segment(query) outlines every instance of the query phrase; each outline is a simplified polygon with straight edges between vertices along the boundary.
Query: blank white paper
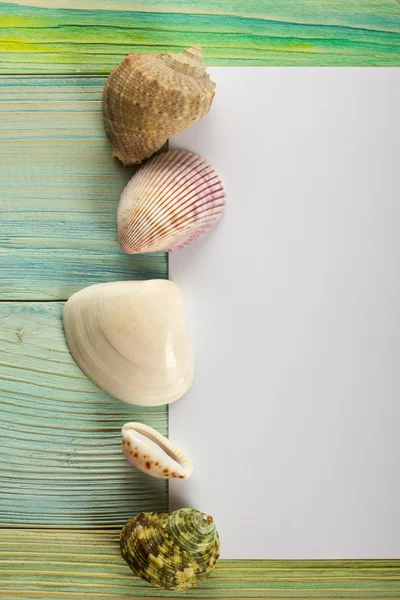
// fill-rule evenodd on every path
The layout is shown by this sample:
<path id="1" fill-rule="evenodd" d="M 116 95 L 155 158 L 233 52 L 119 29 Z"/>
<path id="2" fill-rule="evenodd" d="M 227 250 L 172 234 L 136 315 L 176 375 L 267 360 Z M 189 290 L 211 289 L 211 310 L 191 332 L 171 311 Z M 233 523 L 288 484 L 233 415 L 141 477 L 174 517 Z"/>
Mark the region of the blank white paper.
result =
<path id="1" fill-rule="evenodd" d="M 195 381 L 187 396 L 170 406 L 170 439 L 188 451 L 196 467 L 190 480 L 170 482 L 170 509 L 188 505 L 213 515 L 220 533 L 223 558 L 391 558 L 400 556 L 400 170 L 400 69 L 364 69 L 214 68 L 209 70 L 217 85 L 215 100 L 206 118 L 172 139 L 171 147 L 187 148 L 205 157 L 220 173 L 226 186 L 227 206 L 223 219 L 212 232 L 187 249 L 170 253 L 170 277 L 183 288 L 195 356 Z"/>

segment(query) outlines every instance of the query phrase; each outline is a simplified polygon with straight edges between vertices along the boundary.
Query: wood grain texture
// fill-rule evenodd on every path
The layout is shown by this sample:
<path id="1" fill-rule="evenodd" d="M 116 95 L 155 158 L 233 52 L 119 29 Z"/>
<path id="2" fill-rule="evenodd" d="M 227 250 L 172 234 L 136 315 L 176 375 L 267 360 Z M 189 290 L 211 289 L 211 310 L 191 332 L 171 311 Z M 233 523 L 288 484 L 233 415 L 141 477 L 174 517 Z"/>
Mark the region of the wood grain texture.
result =
<path id="1" fill-rule="evenodd" d="M 116 599 L 146 597 L 193 598 L 219 598 L 328 599 L 389 599 L 400 598 L 400 560 L 352 561 L 231 561 L 223 560 L 219 561 L 211 576 L 194 589 L 182 593 L 159 590 L 134 576 L 120 556 L 119 549 L 119 533 L 115 531 L 98 531 L 0 530 L 0 598 L 83 598 Z"/>
<path id="2" fill-rule="evenodd" d="M 150 479 L 133 469 L 121 457 L 119 429 L 124 422 L 137 418 L 167 434 L 167 408 L 143 408 L 125 405 L 102 392 L 86 378 L 73 361 L 66 346 L 61 325 L 62 301 L 79 288 L 102 281 L 168 276 L 166 255 L 125 256 L 118 248 L 114 213 L 120 193 L 133 171 L 122 167 L 112 156 L 102 125 L 100 101 L 105 75 L 131 50 L 160 52 L 176 51 L 200 41 L 209 64 L 240 65 L 335 65 L 339 66 L 400 65 L 400 7 L 397 0 L 203 0 L 25 0 L 0 4 L 0 202 L 0 458 L 0 599 L 37 598 L 131 598 L 135 597 L 250 598 L 400 598 L 400 561 L 220 561 L 211 577 L 198 588 L 181 594 L 158 591 L 133 576 L 119 555 L 118 529 L 135 510 L 167 510 L 166 483 Z"/>
<path id="3" fill-rule="evenodd" d="M 352 66 L 375 65 L 400 65 L 400 8 L 398 0 L 291 0 L 237 0 L 230 2 L 223 0 L 143 0 L 137 1 L 121 0 L 111 3 L 106 0 L 25 0 L 0 4 L 0 73 L 90 73 L 95 74 L 108 73 L 129 51 L 152 52 L 178 51 L 194 43 L 201 43 L 209 64 L 248 65 L 323 65 Z"/>
<path id="4" fill-rule="evenodd" d="M 102 528 L 122 526 L 131 515 L 139 510 L 168 510 L 167 485 L 165 481 L 148 477 L 129 465 L 122 455 L 120 429 L 125 422 L 138 420 L 154 427 L 163 434 L 167 434 L 167 407 L 143 407 L 130 405 L 115 399 L 103 392 L 85 376 L 73 360 L 68 350 L 62 327 L 62 303 L 4 303 L 0 304 L 0 526 Z"/>
<path id="5" fill-rule="evenodd" d="M 116 211 L 120 193 L 134 172 L 134 168 L 124 168 L 112 155 L 102 122 L 101 97 L 105 77 L 2 77 L 0 81 L 0 142 L 1 146 L 0 177 L 1 218 L 0 223 L 0 299 L 65 300 L 75 291 L 94 283 L 127 279 L 167 277 L 167 259 L 165 254 L 127 256 L 120 250 L 117 239 Z"/>

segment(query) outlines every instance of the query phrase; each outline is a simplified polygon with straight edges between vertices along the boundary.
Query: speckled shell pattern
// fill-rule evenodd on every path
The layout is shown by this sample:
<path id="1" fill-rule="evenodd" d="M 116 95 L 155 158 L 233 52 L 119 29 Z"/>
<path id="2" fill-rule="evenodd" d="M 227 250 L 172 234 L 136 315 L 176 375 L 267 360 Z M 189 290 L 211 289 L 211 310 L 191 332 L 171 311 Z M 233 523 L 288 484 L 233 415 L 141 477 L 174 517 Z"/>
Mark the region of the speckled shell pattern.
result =
<path id="1" fill-rule="evenodd" d="M 196 510 L 185 508 L 174 512 L 170 515 L 163 513 L 141 513 L 128 520 L 121 533 L 120 543 L 122 556 L 135 574 L 157 587 L 174 590 L 183 590 L 191 588 L 202 580 L 212 571 L 218 558 L 220 550 L 219 536 L 212 518 Z"/>
<path id="2" fill-rule="evenodd" d="M 168 138 L 201 119 L 209 111 L 214 95 L 215 84 L 211 81 L 206 71 L 206 66 L 202 59 L 201 47 L 197 45 L 180 54 L 168 53 L 166 55 L 131 53 L 110 74 L 104 87 L 102 104 L 105 129 L 112 144 L 112 153 L 126 165 L 140 163 L 162 147 Z"/>
<path id="3" fill-rule="evenodd" d="M 122 249 L 129 254 L 147 252 L 170 251 L 187 246 L 209 230 L 221 218 L 225 205 L 225 191 L 219 175 L 204 159 L 193 153 L 182 150 L 172 150 L 150 159 L 130 180 L 122 193 L 118 208 L 118 237 Z"/>
<path id="4" fill-rule="evenodd" d="M 131 422 L 125 424 L 122 428 L 122 450 L 125 457 L 131 464 L 143 472 L 156 478 L 169 479 L 174 478 L 187 479 L 191 474 L 193 470 L 193 466 L 184 452 L 156 430 L 144 424 L 136 422 Z"/>

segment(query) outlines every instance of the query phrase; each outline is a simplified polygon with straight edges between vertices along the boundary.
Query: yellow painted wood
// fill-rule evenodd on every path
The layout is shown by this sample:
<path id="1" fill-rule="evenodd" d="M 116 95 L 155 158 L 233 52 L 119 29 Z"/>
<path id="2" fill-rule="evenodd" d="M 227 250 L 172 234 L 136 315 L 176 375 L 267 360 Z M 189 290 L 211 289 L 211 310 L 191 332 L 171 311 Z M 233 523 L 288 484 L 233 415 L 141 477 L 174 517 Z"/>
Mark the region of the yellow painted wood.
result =
<path id="1" fill-rule="evenodd" d="M 88 73 L 97 74 L 108 73 L 129 51 L 152 52 L 178 51 L 196 42 L 202 44 L 208 64 L 243 65 L 316 65 L 329 66 L 400 65 L 400 8 L 397 0 L 206 0 L 117 0 L 16 0 L 0 4 L 0 73 Z"/>
<path id="2" fill-rule="evenodd" d="M 125 185 L 134 172 L 134 168 L 124 168 L 117 159 L 112 158 L 110 145 L 105 134 L 102 120 L 101 97 L 105 77 L 0 77 L 0 212 L 0 300 L 65 300 L 74 292 L 93 283 L 129 279 L 167 277 L 167 260 L 165 254 L 127 256 L 119 247 L 117 238 L 116 213 L 119 197 Z"/>
<path id="3" fill-rule="evenodd" d="M 197 587 L 182 593 L 158 590 L 133 575 L 121 557 L 119 551 L 119 534 L 115 531 L 12 530 L 0 530 L 0 598 L 78 598 L 89 597 L 107 599 L 166 597 L 213 598 L 335 599 L 400 598 L 400 560 L 350 561 L 337 560 L 327 561 L 234 561 L 220 560 L 210 577 Z"/>

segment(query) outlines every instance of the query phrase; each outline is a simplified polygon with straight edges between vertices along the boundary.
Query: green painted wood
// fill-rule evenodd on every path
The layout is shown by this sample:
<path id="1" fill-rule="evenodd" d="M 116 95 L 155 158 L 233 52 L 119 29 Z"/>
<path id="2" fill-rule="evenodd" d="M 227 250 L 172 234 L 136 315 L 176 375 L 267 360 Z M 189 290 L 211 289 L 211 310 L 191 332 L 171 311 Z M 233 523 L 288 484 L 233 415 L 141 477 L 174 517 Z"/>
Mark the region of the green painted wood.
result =
<path id="1" fill-rule="evenodd" d="M 225 0 L 119 0 L 111 2 L 106 0 L 19 0 L 0 4 L 0 73 L 60 73 L 69 74 L 78 72 L 95 74 L 108 73 L 130 51 L 153 52 L 177 51 L 196 42 L 201 43 L 209 64 L 249 65 L 316 65 L 329 66 L 400 65 L 400 8 L 398 0 L 325 0 L 236 0 L 232 3 Z"/>
<path id="2" fill-rule="evenodd" d="M 0 526 L 39 527 L 107 528 L 122 526 L 131 515 L 139 510 L 168 510 L 166 481 L 148 477 L 130 466 L 121 453 L 120 429 L 125 422 L 136 420 L 146 423 L 167 434 L 167 407 L 143 407 L 130 405 L 110 397 L 88 379 L 74 362 L 67 348 L 62 327 L 63 303 L 4 303 L 0 304 Z"/>
<path id="3" fill-rule="evenodd" d="M 194 589 L 184 592 L 169 592 L 156 589 L 133 575 L 120 556 L 118 531 L 90 531 L 28 530 L 0 530 L 0 598 L 74 598 L 89 597 L 107 599 L 170 597 L 168 598 L 222 598 L 325 599 L 389 599 L 400 598 L 400 560 L 380 560 L 362 561 L 358 560 L 302 561 L 234 561 L 220 560 L 210 577 Z"/>
<path id="4" fill-rule="evenodd" d="M 19 77 L 0 77 L 0 141 L 1 149 L 0 172 L 0 299 L 21 300 L 65 300 L 75 291 L 94 283 L 126 279 L 167 277 L 167 259 L 165 254 L 127 256 L 120 250 L 117 239 L 116 211 L 120 193 L 134 172 L 134 168 L 124 168 L 112 155 L 102 122 L 101 97 L 105 77 Z"/>

